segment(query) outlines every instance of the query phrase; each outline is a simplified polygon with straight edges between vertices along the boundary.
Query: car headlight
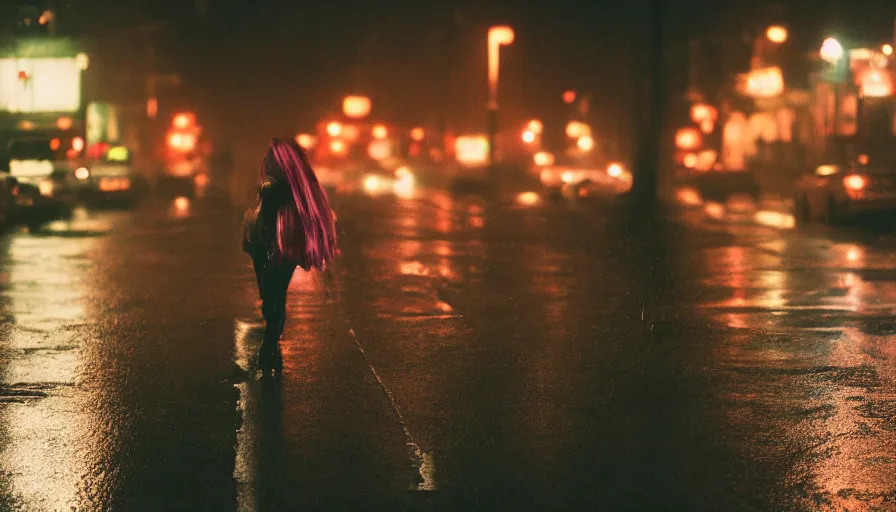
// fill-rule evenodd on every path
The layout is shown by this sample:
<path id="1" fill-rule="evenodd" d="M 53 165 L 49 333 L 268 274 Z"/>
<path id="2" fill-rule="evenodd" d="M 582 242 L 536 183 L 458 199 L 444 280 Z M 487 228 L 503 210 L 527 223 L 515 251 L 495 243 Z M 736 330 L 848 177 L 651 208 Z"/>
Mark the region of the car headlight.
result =
<path id="1" fill-rule="evenodd" d="M 382 181 L 380 177 L 375 175 L 367 175 L 364 179 L 363 184 L 363 188 L 369 193 L 374 193 L 378 191 L 383 185 Z"/>
<path id="2" fill-rule="evenodd" d="M 90 177 L 90 173 L 88 169 L 85 167 L 80 167 L 76 169 L 74 173 L 75 177 L 79 180 L 86 180 Z"/>
<path id="3" fill-rule="evenodd" d="M 46 180 L 41 180 L 38 184 L 38 188 L 41 195 L 48 196 L 52 196 L 55 187 L 53 181 L 48 179 L 44 179 Z"/>
<path id="4" fill-rule="evenodd" d="M 612 177 L 619 177 L 624 173 L 624 168 L 621 164 L 617 163 L 612 163 L 608 166 L 607 171 L 608 175 Z"/>

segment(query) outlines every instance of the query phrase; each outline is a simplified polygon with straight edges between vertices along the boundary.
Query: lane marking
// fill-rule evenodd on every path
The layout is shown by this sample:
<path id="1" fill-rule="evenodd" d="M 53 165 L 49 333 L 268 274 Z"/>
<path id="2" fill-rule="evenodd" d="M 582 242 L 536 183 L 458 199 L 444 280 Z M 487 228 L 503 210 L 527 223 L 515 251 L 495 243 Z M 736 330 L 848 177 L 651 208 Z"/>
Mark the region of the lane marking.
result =
<path id="1" fill-rule="evenodd" d="M 350 334 L 372 374 L 375 378 L 388 401 L 401 427 L 405 437 L 409 456 L 414 466 L 418 471 L 421 481 L 414 486 L 412 490 L 419 491 L 436 491 L 437 487 L 434 477 L 435 472 L 433 454 L 423 452 L 415 441 L 399 408 L 392 394 L 371 362 L 353 329 L 348 329 Z"/>

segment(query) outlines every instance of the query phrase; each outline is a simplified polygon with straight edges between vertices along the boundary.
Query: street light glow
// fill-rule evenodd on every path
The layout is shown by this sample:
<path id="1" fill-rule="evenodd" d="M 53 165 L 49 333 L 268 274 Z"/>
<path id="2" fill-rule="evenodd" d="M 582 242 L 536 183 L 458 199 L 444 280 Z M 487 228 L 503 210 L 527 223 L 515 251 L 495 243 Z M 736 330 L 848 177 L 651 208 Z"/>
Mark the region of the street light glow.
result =
<path id="1" fill-rule="evenodd" d="M 381 124 L 376 124 L 372 129 L 372 134 L 374 138 L 379 139 L 385 139 L 388 135 L 388 130 L 386 126 Z"/>
<path id="2" fill-rule="evenodd" d="M 526 144 L 530 144 L 534 142 L 536 138 L 536 133 L 531 130 L 525 130 L 522 135 L 522 139 Z"/>
<path id="3" fill-rule="evenodd" d="M 613 162 L 608 166 L 607 171 L 608 175 L 612 177 L 619 177 L 623 174 L 624 168 L 621 164 L 617 162 Z"/>
<path id="4" fill-rule="evenodd" d="M 554 164 L 555 158 L 553 154 L 548 152 L 542 151 L 534 154 L 533 158 L 535 165 L 540 166 L 549 166 Z"/>
<path id="5" fill-rule="evenodd" d="M 675 143 L 677 148 L 683 150 L 693 150 L 700 146 L 702 139 L 700 132 L 694 128 L 690 127 L 678 129 L 675 135 Z"/>
<path id="6" fill-rule="evenodd" d="M 699 124 L 707 120 L 714 121 L 718 118 L 718 110 L 714 107 L 708 104 L 702 103 L 697 103 L 692 106 L 690 110 L 690 116 L 692 121 Z"/>
<path id="7" fill-rule="evenodd" d="M 302 148 L 306 149 L 310 149 L 314 147 L 316 143 L 316 138 L 310 134 L 305 133 L 301 133 L 296 136 L 296 141 Z"/>
<path id="8" fill-rule="evenodd" d="M 825 39 L 820 50 L 820 55 L 822 59 L 831 63 L 835 63 L 843 57 L 844 53 L 843 47 L 839 41 L 832 37 Z"/>
<path id="9" fill-rule="evenodd" d="M 173 120 L 173 124 L 176 128 L 181 129 L 187 129 L 191 124 L 192 119 L 190 114 L 184 113 L 180 113 L 175 116 Z"/>
<path id="10" fill-rule="evenodd" d="M 781 44 L 787 41 L 789 35 L 787 29 L 782 26 L 776 25 L 774 26 L 770 26 L 766 31 L 766 37 L 772 42 L 777 44 Z"/>
<path id="11" fill-rule="evenodd" d="M 335 154 L 341 154 L 345 152 L 347 148 L 344 141 L 340 140 L 333 140 L 330 144 L 330 151 Z"/>
<path id="12" fill-rule="evenodd" d="M 784 92 L 784 81 L 782 72 L 779 67 L 772 67 L 768 68 L 756 69 L 747 74 L 743 89 L 746 95 L 756 98 L 769 98 L 777 96 Z"/>
<path id="13" fill-rule="evenodd" d="M 589 135 L 585 135 L 578 138 L 577 142 L 577 146 L 583 151 L 587 152 L 591 151 L 594 147 L 595 143 L 593 138 Z"/>
<path id="14" fill-rule="evenodd" d="M 490 97 L 489 98 L 489 107 L 493 110 L 497 110 L 497 90 L 499 70 L 499 51 L 500 47 L 512 44 L 514 40 L 514 31 L 508 26 L 492 26 L 488 32 L 488 77 Z"/>
<path id="15" fill-rule="evenodd" d="M 889 44 L 884 44 L 882 47 L 882 53 L 887 56 L 891 56 L 893 53 L 893 46 Z"/>
<path id="16" fill-rule="evenodd" d="M 590 134 L 590 128 L 587 124 L 577 121 L 570 121 L 567 125 L 565 130 L 566 134 L 569 138 L 578 138 Z"/>
<path id="17" fill-rule="evenodd" d="M 542 122 L 536 119 L 532 119 L 527 124 L 527 129 L 537 134 L 542 134 L 543 130 L 543 126 Z"/>
<path id="18" fill-rule="evenodd" d="M 489 142 L 487 137 L 483 135 L 461 135 L 455 141 L 455 154 L 458 163 L 465 166 L 477 166 L 487 164 L 489 155 Z"/>
<path id="19" fill-rule="evenodd" d="M 327 133 L 332 137 L 338 137 L 342 132 L 343 128 L 340 122 L 334 121 L 328 124 L 326 128 Z"/>
<path id="20" fill-rule="evenodd" d="M 371 108 L 371 102 L 370 98 L 363 96 L 346 96 L 343 101 L 343 113 L 348 117 L 352 119 L 362 119 L 369 115 Z"/>

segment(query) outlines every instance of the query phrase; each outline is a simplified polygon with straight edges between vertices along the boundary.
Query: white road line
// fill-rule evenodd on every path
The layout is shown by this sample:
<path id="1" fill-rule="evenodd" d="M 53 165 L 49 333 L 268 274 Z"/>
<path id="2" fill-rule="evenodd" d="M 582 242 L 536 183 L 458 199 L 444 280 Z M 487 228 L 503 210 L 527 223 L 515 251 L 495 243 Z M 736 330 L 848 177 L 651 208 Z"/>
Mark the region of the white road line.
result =
<path id="1" fill-rule="evenodd" d="M 434 461 L 431 453 L 423 453 L 415 441 L 393 396 L 371 362 L 353 329 L 349 329 L 349 333 L 357 346 L 368 367 L 380 386 L 398 420 L 406 439 L 408 451 L 412 464 L 417 468 L 422 481 L 416 484 L 412 489 L 418 491 L 436 491 L 436 484 L 434 478 Z"/>

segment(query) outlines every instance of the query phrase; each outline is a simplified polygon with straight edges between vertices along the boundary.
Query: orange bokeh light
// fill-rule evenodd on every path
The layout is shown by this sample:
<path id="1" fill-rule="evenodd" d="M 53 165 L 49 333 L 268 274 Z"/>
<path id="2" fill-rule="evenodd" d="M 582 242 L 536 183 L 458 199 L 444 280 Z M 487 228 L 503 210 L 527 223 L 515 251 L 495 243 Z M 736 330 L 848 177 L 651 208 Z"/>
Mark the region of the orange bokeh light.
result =
<path id="1" fill-rule="evenodd" d="M 335 140 L 330 142 L 330 149 L 332 153 L 337 154 L 341 154 L 346 153 L 347 147 L 344 141 L 339 140 Z"/>
<path id="2" fill-rule="evenodd" d="M 58 118 L 56 123 L 58 128 L 61 130 L 67 130 L 71 129 L 73 125 L 73 121 L 71 117 L 63 116 Z"/>
<path id="3" fill-rule="evenodd" d="M 343 128 L 342 124 L 336 121 L 331 121 L 333 122 L 328 123 L 326 129 L 327 132 L 330 136 L 335 137 L 339 136 L 343 132 Z"/>
<path id="4" fill-rule="evenodd" d="M 301 147 L 305 149 L 309 149 L 313 148 L 316 144 L 316 138 L 312 135 L 305 133 L 296 135 L 296 141 Z"/>
<path id="5" fill-rule="evenodd" d="M 786 42 L 788 38 L 788 31 L 784 26 L 770 26 L 766 31 L 766 36 L 770 41 L 774 43 L 779 44 Z"/>
<path id="6" fill-rule="evenodd" d="M 676 132 L 675 139 L 676 147 L 683 150 L 692 150 L 698 148 L 703 140 L 699 130 L 690 127 L 680 129 Z"/>
<path id="7" fill-rule="evenodd" d="M 343 113 L 348 117 L 352 119 L 362 119 L 369 115 L 371 108 L 371 102 L 370 98 L 363 96 L 346 96 L 343 101 Z"/>
<path id="8" fill-rule="evenodd" d="M 194 118 L 192 114 L 186 113 L 180 113 L 175 116 L 173 120 L 173 124 L 175 128 L 181 129 L 185 129 L 191 126 L 194 122 Z"/>
<path id="9" fill-rule="evenodd" d="M 534 162 L 537 166 L 549 166 L 554 164 L 555 158 L 552 153 L 542 151 L 535 154 L 533 158 Z"/>

